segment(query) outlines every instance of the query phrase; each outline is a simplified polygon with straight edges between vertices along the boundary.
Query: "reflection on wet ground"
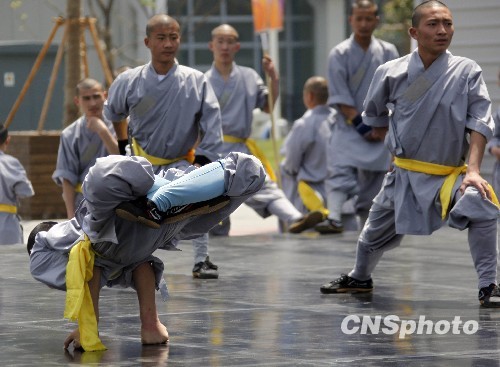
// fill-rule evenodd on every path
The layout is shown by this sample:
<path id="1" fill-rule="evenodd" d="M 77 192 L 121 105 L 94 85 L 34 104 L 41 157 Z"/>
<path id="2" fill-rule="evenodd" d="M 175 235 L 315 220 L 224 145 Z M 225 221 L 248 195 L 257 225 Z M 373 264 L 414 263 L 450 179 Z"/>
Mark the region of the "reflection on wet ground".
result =
<path id="1" fill-rule="evenodd" d="M 73 350 L 63 351 L 62 342 L 74 325 L 63 319 L 64 292 L 49 289 L 30 277 L 26 250 L 21 246 L 0 246 L 0 362 L 2 366 L 14 366 L 88 364 L 103 366 L 148 366 L 171 365 L 202 366 L 358 366 L 498 366 L 500 361 L 498 329 L 500 321 L 500 310 L 481 309 L 477 301 L 476 278 L 466 240 L 466 233 L 444 228 L 430 237 L 407 237 L 400 248 L 386 254 L 374 274 L 375 292 L 367 295 L 321 295 L 318 288 L 321 284 L 350 269 L 354 260 L 356 233 L 322 236 L 312 233 L 297 235 L 266 234 L 211 239 L 211 259 L 220 266 L 220 280 L 196 280 L 191 278 L 192 250 L 190 242 L 181 245 L 182 252 L 157 251 L 156 255 L 164 261 L 170 297 L 165 303 L 157 296 L 158 310 L 162 321 L 168 328 L 171 340 L 167 346 L 142 346 L 140 342 L 140 325 L 135 291 L 128 289 L 104 289 L 101 293 L 100 337 L 109 350 L 98 353 L 83 353 Z"/>

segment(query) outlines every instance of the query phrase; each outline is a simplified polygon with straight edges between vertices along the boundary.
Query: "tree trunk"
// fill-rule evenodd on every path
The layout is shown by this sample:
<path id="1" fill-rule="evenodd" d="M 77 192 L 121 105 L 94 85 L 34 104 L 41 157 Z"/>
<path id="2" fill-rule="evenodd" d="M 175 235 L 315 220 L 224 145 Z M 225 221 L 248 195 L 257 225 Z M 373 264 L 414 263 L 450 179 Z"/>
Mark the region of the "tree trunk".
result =
<path id="1" fill-rule="evenodd" d="M 68 30 L 68 34 L 66 47 L 64 100 L 64 111 L 63 126 L 66 127 L 79 117 L 79 108 L 75 105 L 74 100 L 76 86 L 81 78 L 81 70 L 80 43 L 82 28 L 79 22 L 81 10 L 81 0 L 67 0 L 67 14 L 66 19 Z"/>

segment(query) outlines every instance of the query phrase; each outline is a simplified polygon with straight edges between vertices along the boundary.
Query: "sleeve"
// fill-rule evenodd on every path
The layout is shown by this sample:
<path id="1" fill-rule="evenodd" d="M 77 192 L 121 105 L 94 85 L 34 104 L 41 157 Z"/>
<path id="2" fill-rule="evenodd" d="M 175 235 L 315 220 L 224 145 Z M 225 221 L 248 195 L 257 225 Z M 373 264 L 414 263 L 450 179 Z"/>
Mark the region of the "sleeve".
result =
<path id="1" fill-rule="evenodd" d="M 13 187 L 14 192 L 17 199 L 29 197 L 33 196 L 34 192 L 31 181 L 28 178 L 25 170 L 21 163 L 17 160 L 13 161 L 14 167 L 13 172 L 16 172 L 15 179 L 16 177 L 15 183 Z"/>
<path id="2" fill-rule="evenodd" d="M 65 279 L 67 262 L 69 253 L 81 235 L 80 227 L 74 218 L 68 221 L 58 223 L 47 232 L 43 231 L 38 233 L 35 238 L 35 242 L 30 257 L 30 272 L 34 278 L 52 288 L 62 290 L 66 289 Z"/>
<path id="3" fill-rule="evenodd" d="M 386 77 L 386 72 L 383 66 L 379 66 L 375 72 L 364 102 L 364 110 L 362 114 L 363 121 L 366 125 L 374 127 L 385 127 L 389 125 L 389 111 L 387 105 L 389 101 L 389 94 L 390 94 L 388 81 Z"/>
<path id="4" fill-rule="evenodd" d="M 199 122 L 200 132 L 200 142 L 196 150 L 196 156 L 200 155 L 204 156 L 212 161 L 214 161 L 220 158 L 216 152 L 221 151 L 222 139 L 222 125 L 219 105 L 215 94 L 212 88 L 204 75 L 200 88 L 200 92 L 203 96 L 201 106 L 196 116 Z"/>
<path id="5" fill-rule="evenodd" d="M 36 248 L 34 247 L 30 259 L 30 271 L 34 279 L 35 279 L 45 284 L 49 287 L 65 291 L 65 283 L 66 267 L 68 259 L 68 254 L 54 249 L 47 246 L 43 246 L 35 244 Z"/>
<path id="6" fill-rule="evenodd" d="M 491 103 L 485 82 L 482 76 L 482 70 L 474 61 L 468 80 L 468 103 L 467 110 L 466 127 L 483 135 L 488 141 L 492 138 L 494 129 L 494 122 L 491 113 Z"/>
<path id="7" fill-rule="evenodd" d="M 345 55 L 341 55 L 340 51 L 335 47 L 330 53 L 328 63 L 328 88 L 329 92 L 328 105 L 332 106 L 333 105 L 342 104 L 350 106 L 355 106 L 356 104 L 349 87 L 348 83 L 347 56 Z"/>
<path id="8" fill-rule="evenodd" d="M 115 122 L 121 121 L 125 119 L 129 116 L 129 107 L 127 103 L 127 90 L 128 80 L 127 75 L 129 74 L 128 71 L 121 74 L 114 80 L 109 89 L 108 94 L 107 100 L 105 101 L 103 113 L 106 119 L 110 121 Z"/>
<path id="9" fill-rule="evenodd" d="M 79 160 L 77 143 L 75 136 L 68 136 L 64 132 L 61 135 L 57 158 L 56 169 L 52 176 L 53 180 L 59 185 L 62 185 L 62 180 L 65 179 L 69 181 L 73 185 L 77 184 L 79 177 Z"/>
<path id="10" fill-rule="evenodd" d="M 495 127 L 494 134 L 493 138 L 489 141 L 486 148 L 488 152 L 493 147 L 500 146 L 500 106 L 495 112 L 493 115 L 493 119 L 495 123 Z"/>
<path id="11" fill-rule="evenodd" d="M 305 127 L 304 120 L 298 119 L 294 124 L 284 143 L 285 158 L 281 164 L 282 169 L 287 173 L 291 175 L 297 175 L 302 165 L 303 157 L 311 141 L 310 134 Z"/>
<path id="12" fill-rule="evenodd" d="M 267 87 L 262 78 L 253 70 L 255 81 L 257 88 L 257 95 L 256 104 L 255 108 L 259 108 L 262 110 L 264 109 L 268 102 L 268 96 L 269 92 Z"/>

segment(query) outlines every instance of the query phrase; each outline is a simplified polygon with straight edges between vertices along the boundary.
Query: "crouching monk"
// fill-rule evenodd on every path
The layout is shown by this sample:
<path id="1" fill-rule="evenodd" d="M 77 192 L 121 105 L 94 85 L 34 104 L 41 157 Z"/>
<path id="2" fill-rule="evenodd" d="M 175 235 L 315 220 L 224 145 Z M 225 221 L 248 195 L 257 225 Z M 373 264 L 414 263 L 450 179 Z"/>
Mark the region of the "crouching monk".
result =
<path id="1" fill-rule="evenodd" d="M 141 325 L 141 339 L 143 344 L 159 344 L 168 342 L 168 331 L 158 318 L 155 300 L 155 290 L 160 290 L 166 297 L 166 285 L 163 279 L 163 262 L 151 254 L 159 248 L 175 247 L 178 240 L 192 238 L 205 233 L 231 213 L 250 196 L 261 188 L 265 179 L 265 173 L 260 162 L 252 156 L 240 153 L 230 153 L 225 158 L 196 169 L 193 165 L 184 171 L 172 168 L 155 174 L 151 165 L 144 157 L 111 156 L 99 158 L 86 177 L 83 184 L 84 199 L 77 210 L 74 218 L 61 223 L 43 222 L 32 231 L 28 240 L 28 252 L 30 256 L 30 270 L 33 277 L 50 287 L 66 291 L 65 317 L 71 320 L 78 320 L 78 327 L 63 341 L 66 349 L 73 343 L 75 348 L 82 348 L 86 351 L 105 350 L 98 336 L 99 309 L 98 305 L 100 289 L 104 286 L 112 287 L 117 286 L 134 288 L 138 296 Z"/>

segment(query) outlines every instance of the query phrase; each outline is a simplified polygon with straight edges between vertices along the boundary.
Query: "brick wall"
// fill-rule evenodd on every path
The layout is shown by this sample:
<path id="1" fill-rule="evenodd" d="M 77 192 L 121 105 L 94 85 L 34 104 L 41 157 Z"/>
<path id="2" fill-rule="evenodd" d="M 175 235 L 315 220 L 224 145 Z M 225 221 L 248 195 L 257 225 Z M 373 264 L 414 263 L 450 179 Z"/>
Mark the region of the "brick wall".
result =
<path id="1" fill-rule="evenodd" d="M 26 170 L 28 178 L 31 180 L 35 193 L 33 197 L 20 200 L 22 201 L 19 209 L 19 213 L 23 219 L 54 219 L 66 217 L 66 212 L 62 196 L 62 189 L 54 183 L 51 177 L 55 169 L 60 136 L 60 131 L 46 131 L 42 132 L 30 131 L 14 131 L 9 133 L 12 137 L 7 153 L 19 159 Z"/>

